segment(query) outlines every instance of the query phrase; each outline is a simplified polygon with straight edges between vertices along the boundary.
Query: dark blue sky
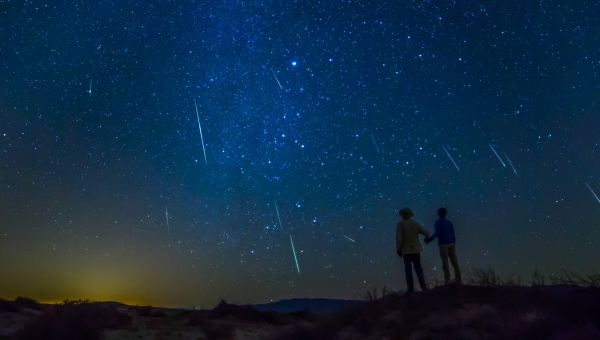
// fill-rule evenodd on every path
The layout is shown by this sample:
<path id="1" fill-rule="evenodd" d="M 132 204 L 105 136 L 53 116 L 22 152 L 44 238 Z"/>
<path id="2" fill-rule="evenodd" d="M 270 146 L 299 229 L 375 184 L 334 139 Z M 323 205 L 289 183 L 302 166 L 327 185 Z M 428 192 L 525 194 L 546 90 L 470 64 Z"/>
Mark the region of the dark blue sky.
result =
<path id="1" fill-rule="evenodd" d="M 398 209 L 408 205 L 415 213 L 415 219 L 432 231 L 438 207 L 446 207 L 457 231 L 458 258 L 465 268 L 490 267 L 505 275 L 520 274 L 527 279 L 536 268 L 549 275 L 564 270 L 598 270 L 600 204 L 589 188 L 600 193 L 598 149 L 600 85 L 600 6 L 594 1 L 483 2 L 425 1 L 162 1 L 132 2 L 112 0 L 56 4 L 37 1 L 3 3 L 0 8 L 0 259 L 0 294 L 8 298 L 23 295 L 47 301 L 82 298 L 177 306 L 212 305 L 223 297 L 232 302 L 262 302 L 292 297 L 352 297 L 374 287 L 403 288 L 402 266 L 395 252 L 394 235 Z M 436 246 L 429 244 L 423 255 L 426 275 L 441 277 Z M 300 273 L 296 265 L 289 236 L 294 242 Z M 201 122 L 206 161 L 198 126 Z"/>

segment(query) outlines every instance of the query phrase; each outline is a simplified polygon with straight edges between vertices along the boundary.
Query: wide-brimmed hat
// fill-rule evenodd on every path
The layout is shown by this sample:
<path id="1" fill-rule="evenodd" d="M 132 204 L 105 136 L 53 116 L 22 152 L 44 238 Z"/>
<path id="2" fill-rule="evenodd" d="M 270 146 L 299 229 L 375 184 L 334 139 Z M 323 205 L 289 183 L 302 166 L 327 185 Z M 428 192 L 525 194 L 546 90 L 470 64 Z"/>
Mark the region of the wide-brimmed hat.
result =
<path id="1" fill-rule="evenodd" d="M 404 218 L 409 218 L 415 215 L 413 213 L 407 206 L 399 211 L 399 215 Z"/>

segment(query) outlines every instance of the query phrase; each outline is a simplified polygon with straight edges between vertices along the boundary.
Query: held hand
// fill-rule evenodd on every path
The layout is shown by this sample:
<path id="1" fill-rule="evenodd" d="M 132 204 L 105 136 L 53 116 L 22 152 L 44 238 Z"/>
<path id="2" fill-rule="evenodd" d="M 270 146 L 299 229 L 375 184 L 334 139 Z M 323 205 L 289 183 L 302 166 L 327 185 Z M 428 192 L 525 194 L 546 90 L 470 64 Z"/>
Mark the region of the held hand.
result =
<path id="1" fill-rule="evenodd" d="M 397 254 L 401 257 L 402 257 L 402 251 L 401 250 L 397 250 Z"/>

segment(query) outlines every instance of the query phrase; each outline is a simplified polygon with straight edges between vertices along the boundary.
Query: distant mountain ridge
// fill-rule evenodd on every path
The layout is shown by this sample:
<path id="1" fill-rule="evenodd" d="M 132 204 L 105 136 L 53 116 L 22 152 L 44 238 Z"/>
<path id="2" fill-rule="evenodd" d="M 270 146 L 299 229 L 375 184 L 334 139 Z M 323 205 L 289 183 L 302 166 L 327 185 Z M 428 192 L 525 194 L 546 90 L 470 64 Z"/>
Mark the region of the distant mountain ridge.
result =
<path id="1" fill-rule="evenodd" d="M 333 299 L 319 298 L 298 298 L 296 299 L 288 299 L 270 303 L 262 304 L 254 304 L 253 306 L 260 311 L 266 311 L 270 310 L 282 313 L 288 313 L 302 311 L 308 309 L 314 313 L 329 313 L 333 312 L 363 303 L 362 301 L 354 300 Z"/>

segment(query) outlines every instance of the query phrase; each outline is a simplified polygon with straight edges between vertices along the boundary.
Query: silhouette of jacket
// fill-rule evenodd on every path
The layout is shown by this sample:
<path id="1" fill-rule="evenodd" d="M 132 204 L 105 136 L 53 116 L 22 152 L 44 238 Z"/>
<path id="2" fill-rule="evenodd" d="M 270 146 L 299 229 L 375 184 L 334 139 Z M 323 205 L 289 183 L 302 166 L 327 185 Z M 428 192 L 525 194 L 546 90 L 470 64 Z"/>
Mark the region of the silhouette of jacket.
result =
<path id="1" fill-rule="evenodd" d="M 453 224 L 448 220 L 444 217 L 440 217 L 435 223 L 435 233 L 431 236 L 430 241 L 432 241 L 436 238 L 438 238 L 438 246 L 455 243 L 456 241 L 454 229 Z"/>
<path id="2" fill-rule="evenodd" d="M 422 227 L 419 223 L 409 218 L 401 221 L 397 223 L 396 235 L 396 239 L 397 251 L 401 251 L 403 255 L 408 254 L 417 254 L 422 252 L 422 247 L 419 240 L 419 233 L 429 238 L 429 232 Z"/>

